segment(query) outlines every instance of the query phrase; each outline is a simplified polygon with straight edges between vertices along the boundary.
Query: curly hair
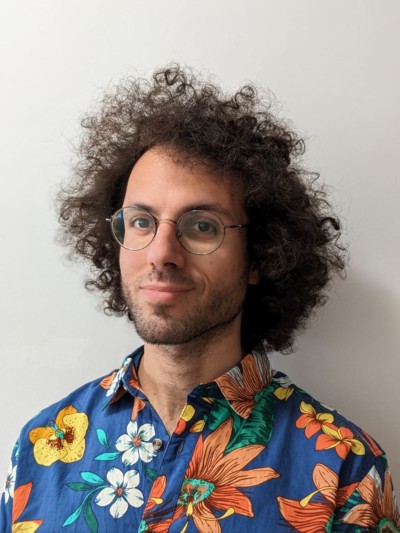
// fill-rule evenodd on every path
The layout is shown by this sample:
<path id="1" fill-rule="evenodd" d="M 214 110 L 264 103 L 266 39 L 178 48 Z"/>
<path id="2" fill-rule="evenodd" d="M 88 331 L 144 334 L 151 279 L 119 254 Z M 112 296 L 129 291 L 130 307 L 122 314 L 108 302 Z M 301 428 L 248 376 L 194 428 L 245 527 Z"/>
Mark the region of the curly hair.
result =
<path id="1" fill-rule="evenodd" d="M 241 331 L 243 347 L 247 350 L 258 349 L 287 351 L 292 347 L 295 333 L 304 326 L 315 308 L 325 303 L 327 290 L 334 274 L 343 274 L 346 260 L 345 249 L 340 243 L 340 222 L 332 212 L 323 186 L 317 184 L 318 175 L 306 171 L 295 163 L 304 152 L 304 142 L 282 121 L 271 114 L 269 102 L 262 99 L 253 85 L 245 85 L 232 95 L 226 95 L 216 84 L 202 79 L 191 70 L 174 64 L 155 72 L 151 79 L 127 78 L 103 97 L 98 110 L 82 119 L 83 135 L 79 148 L 72 182 L 59 192 L 62 241 L 91 264 L 91 273 L 85 287 L 102 291 L 105 312 L 130 316 L 122 291 L 118 257 L 119 247 L 114 241 L 106 218 L 121 206 L 131 170 L 143 153 L 157 146 L 180 150 L 224 176 L 238 176 L 245 192 L 245 206 L 249 218 L 248 247 L 250 260 L 258 266 L 261 279 L 258 285 L 249 287 L 244 305 Z"/>

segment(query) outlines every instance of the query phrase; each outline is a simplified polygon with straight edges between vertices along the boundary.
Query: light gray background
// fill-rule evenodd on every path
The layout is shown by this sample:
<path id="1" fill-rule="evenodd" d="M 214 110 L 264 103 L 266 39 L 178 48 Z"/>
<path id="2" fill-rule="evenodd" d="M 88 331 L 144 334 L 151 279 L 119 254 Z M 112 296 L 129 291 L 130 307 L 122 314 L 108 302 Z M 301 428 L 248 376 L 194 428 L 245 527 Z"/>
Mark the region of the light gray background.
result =
<path id="1" fill-rule="evenodd" d="M 126 320 L 105 317 L 96 309 L 97 299 L 82 289 L 83 266 L 68 266 L 54 240 L 57 224 L 53 201 L 59 182 L 68 176 L 71 155 L 70 144 L 79 136 L 78 119 L 106 85 L 135 69 L 143 73 L 174 59 L 216 75 L 228 90 L 250 79 L 271 90 L 280 102 L 278 108 L 308 140 L 307 161 L 331 187 L 332 198 L 347 221 L 346 234 L 352 257 L 346 281 L 335 284 L 329 304 L 297 343 L 296 354 L 288 358 L 274 357 L 274 366 L 288 372 L 292 379 L 322 401 L 333 405 L 371 433 L 387 450 L 395 483 L 400 488 L 400 435 L 398 377 L 400 373 L 398 334 L 400 330 L 399 227 L 399 84 L 400 4 L 397 0 L 388 1 L 257 0 L 174 0 L 164 1 L 84 0 L 2 0 L 0 35 L 1 265 L 0 287 L 1 305 L 0 471 L 6 473 L 11 448 L 23 423 L 39 410 L 85 382 L 111 371 L 139 342 Z"/>

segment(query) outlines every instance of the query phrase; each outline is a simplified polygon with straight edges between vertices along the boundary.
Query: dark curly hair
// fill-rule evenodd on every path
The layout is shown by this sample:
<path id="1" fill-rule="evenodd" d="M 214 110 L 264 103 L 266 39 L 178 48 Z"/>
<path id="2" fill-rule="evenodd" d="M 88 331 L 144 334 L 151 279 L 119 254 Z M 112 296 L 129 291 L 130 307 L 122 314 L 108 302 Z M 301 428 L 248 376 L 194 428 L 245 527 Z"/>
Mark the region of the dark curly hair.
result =
<path id="1" fill-rule="evenodd" d="M 240 179 L 245 191 L 245 203 L 250 223 L 248 238 L 249 257 L 261 271 L 261 282 L 255 286 L 249 286 L 242 317 L 242 341 L 244 349 L 287 350 L 292 346 L 295 332 L 304 326 L 314 308 L 325 303 L 327 288 L 334 274 L 344 272 L 345 250 L 339 242 L 340 226 L 338 219 L 333 215 L 322 186 L 317 186 L 317 175 L 304 170 L 294 162 L 304 153 L 304 142 L 280 120 L 271 114 L 269 103 L 260 98 L 254 85 L 245 85 L 232 95 L 227 95 L 217 86 L 196 76 L 191 69 L 171 65 L 154 73 L 151 80 L 128 78 L 103 97 L 99 111 L 82 118 L 84 132 L 79 148 L 73 181 L 62 190 L 59 197 L 62 241 L 91 263 L 91 277 L 86 282 L 86 287 L 102 291 L 105 297 L 105 312 L 130 315 L 122 293 L 118 249 L 105 219 L 121 206 L 130 172 L 143 153 L 155 146 L 177 149 L 200 161 L 223 176 L 230 175 Z"/>

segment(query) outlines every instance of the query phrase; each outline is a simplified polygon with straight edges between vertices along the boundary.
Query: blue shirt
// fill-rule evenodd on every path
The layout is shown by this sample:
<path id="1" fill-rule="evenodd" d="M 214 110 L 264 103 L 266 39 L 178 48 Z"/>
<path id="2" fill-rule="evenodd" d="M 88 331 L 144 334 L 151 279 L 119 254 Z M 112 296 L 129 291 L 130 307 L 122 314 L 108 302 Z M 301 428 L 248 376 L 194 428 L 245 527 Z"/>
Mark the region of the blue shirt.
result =
<path id="1" fill-rule="evenodd" d="M 385 454 L 369 435 L 332 409 L 316 401 L 281 373 L 270 371 L 268 359 L 256 353 L 245 356 L 239 365 L 211 383 L 199 385 L 190 392 L 174 432 L 170 436 L 138 384 L 137 370 L 143 348 L 126 358 L 119 371 L 85 385 L 59 402 L 45 409 L 25 426 L 15 447 L 1 503 L 1 533 L 53 533 L 57 532 L 100 533 L 125 532 L 187 533 L 290 532 L 310 533 L 333 532 L 400 532 L 400 515 L 395 502 Z"/>

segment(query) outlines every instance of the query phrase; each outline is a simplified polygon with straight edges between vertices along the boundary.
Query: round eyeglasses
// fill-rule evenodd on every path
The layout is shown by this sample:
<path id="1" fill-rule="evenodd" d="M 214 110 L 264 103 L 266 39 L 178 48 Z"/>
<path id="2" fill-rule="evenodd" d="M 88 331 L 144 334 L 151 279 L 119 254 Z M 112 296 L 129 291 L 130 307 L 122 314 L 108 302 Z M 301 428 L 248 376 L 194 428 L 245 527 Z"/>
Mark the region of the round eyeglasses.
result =
<path id="1" fill-rule="evenodd" d="M 169 222 L 176 225 L 176 237 L 184 249 L 196 255 L 205 255 L 213 253 L 221 246 L 225 236 L 225 230 L 231 228 L 247 228 L 248 224 L 225 225 L 215 213 L 204 210 L 192 210 L 185 213 L 176 221 L 169 219 L 158 219 L 145 209 L 134 206 L 129 206 L 118 209 L 111 217 L 106 219 L 110 223 L 112 233 L 117 243 L 127 250 L 138 251 L 143 249 L 150 245 L 156 235 L 158 227 L 161 222 Z"/>

